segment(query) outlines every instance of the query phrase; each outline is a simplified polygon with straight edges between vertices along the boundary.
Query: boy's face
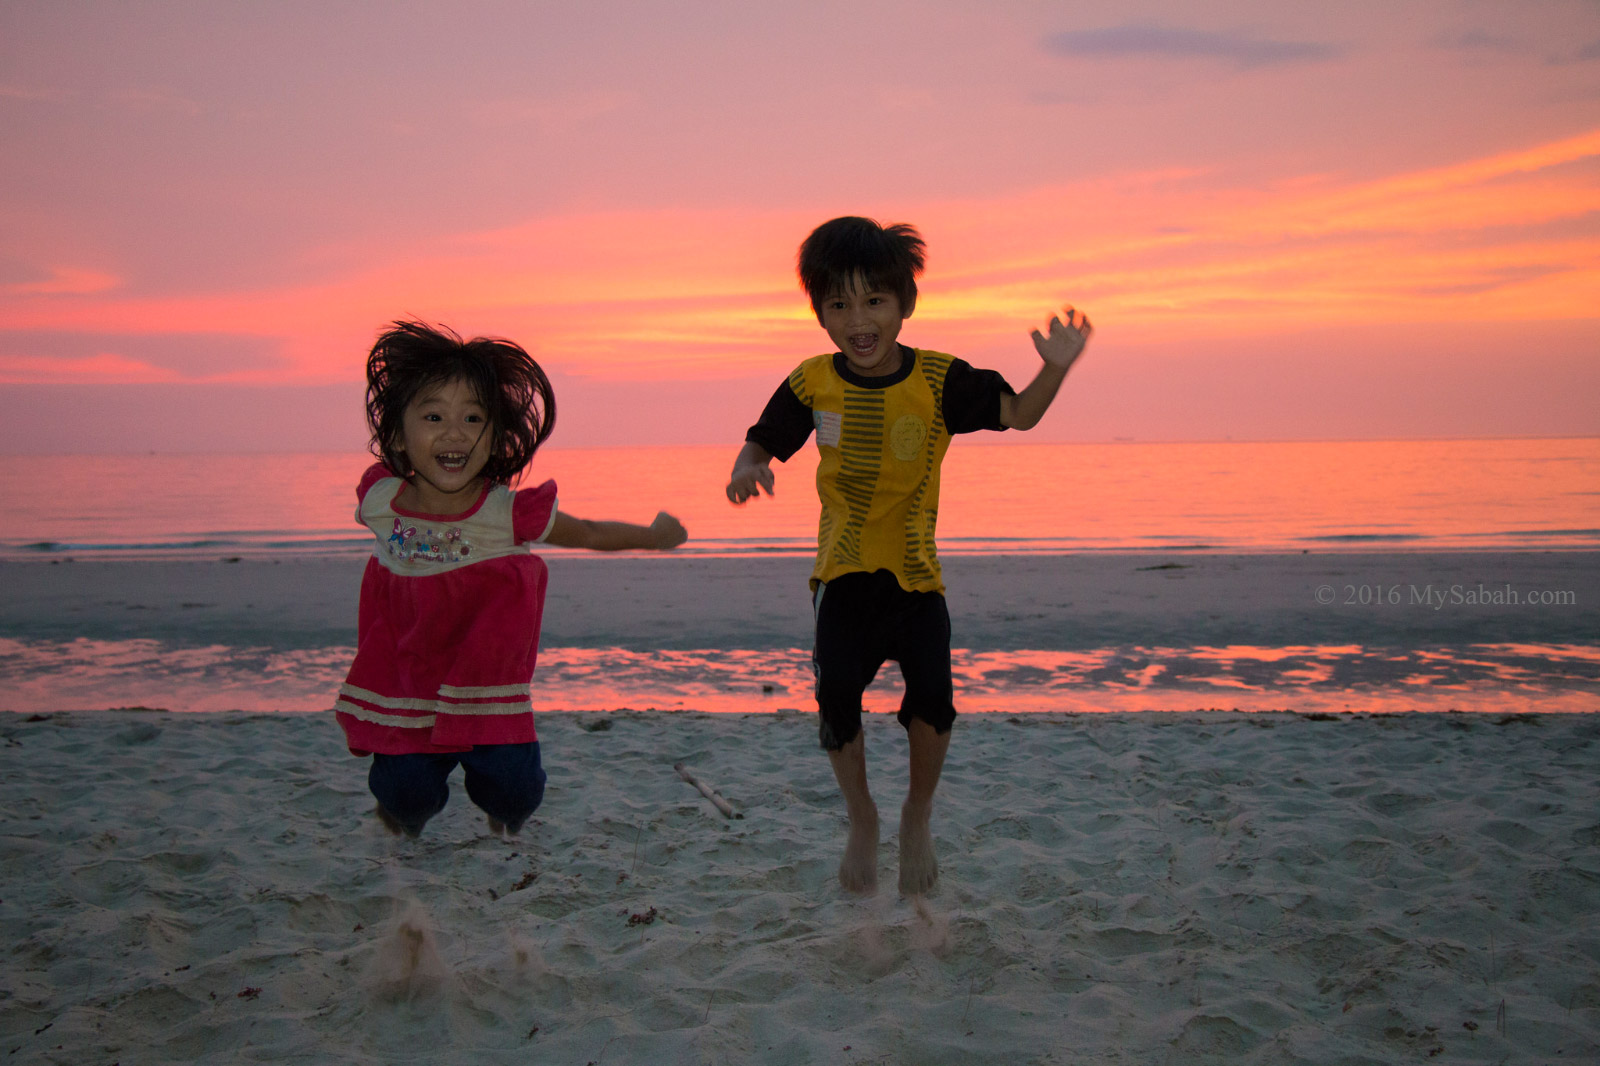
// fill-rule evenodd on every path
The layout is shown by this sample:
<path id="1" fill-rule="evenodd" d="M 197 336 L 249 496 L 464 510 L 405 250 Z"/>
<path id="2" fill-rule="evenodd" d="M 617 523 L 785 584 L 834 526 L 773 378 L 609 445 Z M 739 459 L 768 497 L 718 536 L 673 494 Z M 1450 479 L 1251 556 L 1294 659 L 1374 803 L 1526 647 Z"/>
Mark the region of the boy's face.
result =
<path id="1" fill-rule="evenodd" d="M 863 376 L 886 376 L 898 370 L 902 363 L 897 338 L 906 314 L 902 311 L 899 298 L 892 292 L 867 288 L 858 275 L 846 290 L 831 293 L 822 303 L 819 316 L 821 324 L 854 371 Z"/>

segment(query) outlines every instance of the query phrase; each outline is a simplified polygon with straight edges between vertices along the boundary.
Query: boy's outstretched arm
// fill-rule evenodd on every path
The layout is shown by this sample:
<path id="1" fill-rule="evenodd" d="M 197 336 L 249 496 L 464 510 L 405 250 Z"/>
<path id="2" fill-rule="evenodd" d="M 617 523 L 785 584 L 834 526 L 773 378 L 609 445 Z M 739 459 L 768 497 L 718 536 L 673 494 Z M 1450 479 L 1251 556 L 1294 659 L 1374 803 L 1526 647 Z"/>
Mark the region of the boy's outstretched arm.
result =
<path id="1" fill-rule="evenodd" d="M 687 538 L 686 530 L 678 519 L 665 512 L 659 512 L 650 526 L 614 521 L 594 521 L 578 518 L 558 510 L 545 543 L 565 547 L 574 547 L 602 551 L 637 549 L 670 549 L 684 543 Z"/>
<path id="2" fill-rule="evenodd" d="M 770 464 L 774 456 L 763 447 L 753 441 L 747 441 L 741 450 L 734 465 L 726 491 L 728 499 L 735 504 L 742 504 L 763 490 L 770 496 L 774 494 L 775 479 Z"/>
<path id="3" fill-rule="evenodd" d="M 1037 424 L 1054 399 L 1067 373 L 1082 353 L 1092 333 L 1092 328 L 1086 315 L 1069 306 L 1064 308 L 1061 316 L 1052 316 L 1048 326 L 1048 336 L 1035 329 L 1031 335 L 1037 351 L 1045 363 L 1036 376 L 1019 394 L 1001 396 L 1001 422 L 1008 427 L 1023 430 L 1031 429 Z"/>

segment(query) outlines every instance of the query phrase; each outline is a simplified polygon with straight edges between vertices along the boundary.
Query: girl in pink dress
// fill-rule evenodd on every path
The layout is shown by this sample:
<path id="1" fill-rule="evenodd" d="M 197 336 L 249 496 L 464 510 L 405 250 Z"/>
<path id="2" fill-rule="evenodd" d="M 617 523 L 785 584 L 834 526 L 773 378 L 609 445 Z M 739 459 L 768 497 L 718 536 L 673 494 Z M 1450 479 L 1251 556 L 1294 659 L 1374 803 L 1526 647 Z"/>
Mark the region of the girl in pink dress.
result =
<path id="1" fill-rule="evenodd" d="M 604 550 L 673 548 L 687 539 L 681 523 L 662 511 L 649 526 L 579 519 L 558 510 L 555 482 L 515 491 L 511 487 L 554 427 L 555 403 L 549 379 L 526 351 L 510 341 L 482 337 L 464 341 L 452 331 L 418 322 L 397 322 L 379 337 L 368 358 L 367 416 L 376 463 L 359 480 L 357 517 L 376 537 L 360 590 L 357 654 L 336 703 L 337 716 L 352 754 L 373 757 L 368 783 L 377 800 L 376 815 L 390 831 L 415 836 L 448 799 L 448 776 L 461 763 L 468 797 L 485 812 L 495 833 L 516 833 L 542 800 L 545 782 L 531 708 L 530 686 L 538 648 L 548 568 L 529 548 L 536 543 Z"/>

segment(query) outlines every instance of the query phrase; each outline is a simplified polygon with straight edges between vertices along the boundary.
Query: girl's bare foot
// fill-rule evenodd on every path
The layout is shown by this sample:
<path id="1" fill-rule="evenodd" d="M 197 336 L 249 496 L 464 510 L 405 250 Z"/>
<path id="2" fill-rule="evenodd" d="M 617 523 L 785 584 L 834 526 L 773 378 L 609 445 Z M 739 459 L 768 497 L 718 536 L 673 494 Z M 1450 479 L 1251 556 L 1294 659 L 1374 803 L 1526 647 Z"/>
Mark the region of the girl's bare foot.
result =
<path id="1" fill-rule="evenodd" d="M 849 836 L 846 847 L 839 869 L 839 882 L 848 891 L 861 894 L 873 894 L 877 887 L 877 851 L 879 840 L 879 831 L 876 809 L 851 817 Z"/>
<path id="2" fill-rule="evenodd" d="M 379 802 L 374 809 L 374 814 L 386 830 L 394 836 L 407 836 L 415 838 L 419 833 L 409 831 L 388 812 Z"/>
<path id="3" fill-rule="evenodd" d="M 490 831 L 493 835 L 503 838 L 507 835 L 507 828 L 506 824 L 497 819 L 492 815 L 486 815 L 487 824 Z"/>
<path id="4" fill-rule="evenodd" d="M 937 882 L 938 868 L 930 826 L 930 810 L 926 808 L 915 808 L 909 803 L 903 807 L 900 828 L 900 855 L 899 888 L 902 895 L 911 897 L 925 895 Z"/>

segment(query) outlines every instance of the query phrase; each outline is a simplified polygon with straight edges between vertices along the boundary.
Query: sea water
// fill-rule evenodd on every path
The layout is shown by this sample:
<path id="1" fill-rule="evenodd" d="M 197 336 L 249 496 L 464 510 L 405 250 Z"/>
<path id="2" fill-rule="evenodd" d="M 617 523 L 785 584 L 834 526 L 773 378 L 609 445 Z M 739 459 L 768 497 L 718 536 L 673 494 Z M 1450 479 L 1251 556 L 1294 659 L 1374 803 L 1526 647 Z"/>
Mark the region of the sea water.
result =
<path id="1" fill-rule="evenodd" d="M 1593 550 L 1600 547 L 1600 439 L 1363 442 L 1019 444 L 956 442 L 944 467 L 939 524 L 941 553 L 1271 553 L 1313 551 Z M 1393 648 L 1302 646 L 1286 633 L 1283 647 L 1112 647 L 1065 652 L 956 648 L 957 704 L 969 710 L 1035 711 L 1225 708 L 1310 710 L 1600 710 L 1600 648 L 1586 644 Z M 5 465 L 0 484 L 12 505 L 0 545 L 0 561 L 147 557 L 217 559 L 316 554 L 348 556 L 354 568 L 371 549 L 370 535 L 354 523 L 354 484 L 370 459 L 361 454 L 83 456 L 32 458 Z M 0 634 L 0 709 L 25 710 L 141 705 L 181 710 L 315 710 L 329 707 L 354 648 L 171 646 L 157 639 L 40 641 Z M 555 478 L 563 510 L 581 516 L 648 522 L 658 508 L 680 515 L 692 536 L 682 551 L 708 555 L 809 554 L 815 531 L 814 451 L 776 465 L 777 495 L 734 508 L 723 496 L 731 448 L 664 447 L 541 451 L 524 484 Z M 805 710 L 810 706 L 808 650 L 706 649 L 648 654 L 582 647 L 542 649 L 535 703 L 545 709 Z M 871 709 L 892 710 L 899 699 L 898 672 L 890 667 L 871 691 Z"/>
<path id="2" fill-rule="evenodd" d="M 938 541 L 942 554 L 1189 550 L 1239 553 L 1342 550 L 1589 549 L 1600 547 L 1600 438 L 1416 441 L 995 444 L 957 439 L 943 466 Z M 9 503 L 7 527 L 0 529 L 0 558 L 153 554 L 207 558 L 241 554 L 366 553 L 370 535 L 354 522 L 354 488 L 370 456 L 320 453 L 231 455 L 156 454 L 25 457 L 0 467 L 0 492 Z M 709 555 L 813 551 L 816 524 L 815 453 L 809 446 L 786 464 L 775 463 L 777 495 L 734 508 L 723 496 L 734 448 L 665 446 L 648 449 L 547 449 L 537 455 L 522 484 L 556 479 L 564 512 L 647 523 L 659 508 L 680 516 L 692 535 L 682 551 Z"/>

